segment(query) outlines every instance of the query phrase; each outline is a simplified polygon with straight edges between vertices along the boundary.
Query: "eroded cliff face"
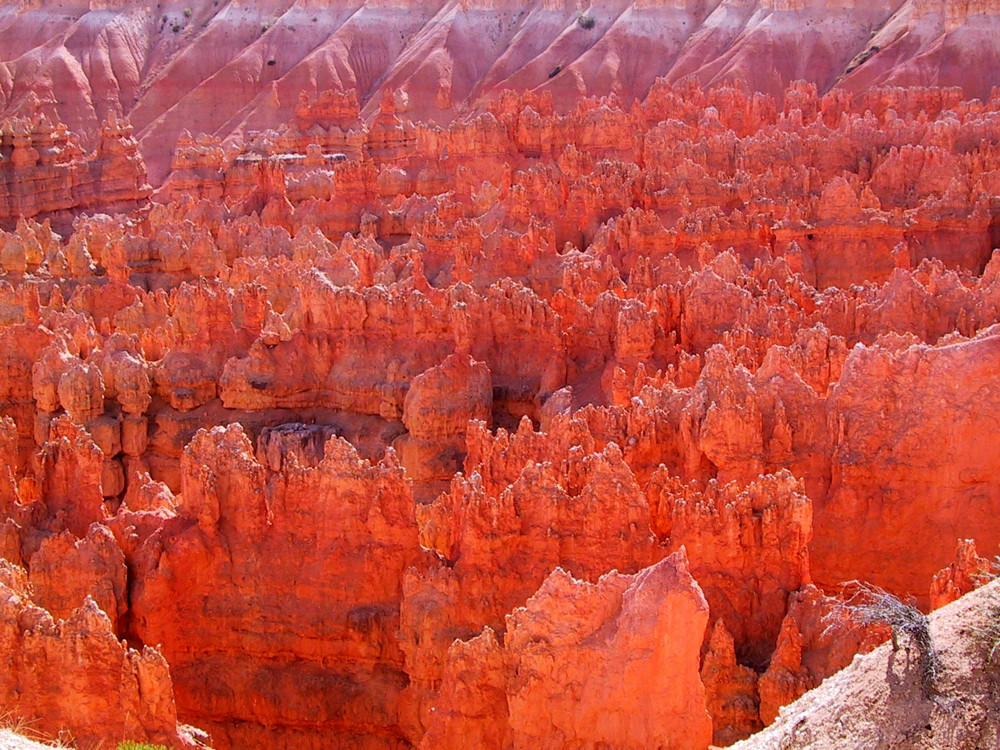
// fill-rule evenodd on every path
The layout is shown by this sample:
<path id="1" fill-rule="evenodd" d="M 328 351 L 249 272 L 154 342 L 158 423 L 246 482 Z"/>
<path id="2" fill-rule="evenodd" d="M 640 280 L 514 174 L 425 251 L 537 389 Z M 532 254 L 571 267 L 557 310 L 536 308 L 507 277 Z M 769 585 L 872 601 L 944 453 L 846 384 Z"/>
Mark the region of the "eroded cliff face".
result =
<path id="1" fill-rule="evenodd" d="M 607 574 L 591 585 L 556 567 L 529 601 L 509 614 L 502 646 L 490 628 L 471 640 L 455 642 L 449 649 L 444 672 L 443 687 L 431 727 L 419 745 L 424 748 L 484 747 L 547 748 L 578 747 L 603 743 L 623 748 L 672 747 L 686 749 L 705 748 L 711 739 L 711 721 L 705 708 L 704 689 L 697 672 L 709 607 L 686 567 L 684 555 L 680 552 L 634 575 Z M 642 703 L 649 708 L 638 713 L 628 708 Z"/>
<path id="2" fill-rule="evenodd" d="M 0 115 L 30 115 L 38 105 L 53 122 L 64 121 L 88 149 L 97 145 L 100 124 L 110 115 L 130 118 L 155 186 L 169 174 L 169 154 L 184 128 L 222 138 L 274 127 L 298 117 L 299 96 L 333 90 L 352 91 L 369 122 L 386 96 L 413 120 L 446 123 L 501 97 L 504 89 L 550 93 L 559 111 L 569 111 L 585 97 L 615 95 L 627 104 L 645 97 L 658 77 L 674 82 L 690 77 L 705 86 L 736 82 L 779 99 L 792 80 L 808 80 L 825 92 L 835 85 L 854 93 L 884 85 L 961 87 L 968 98 L 988 98 L 1000 70 L 995 40 L 1000 24 L 1000 6 L 993 0 L 896 0 L 874 3 L 849 0 L 625 0 L 581 6 L 561 0 L 378 2 L 337 2 L 314 7 L 284 0 L 235 4 L 192 0 L 187 4 L 113 1 L 68 4 L 24 3 L 6 15 L 0 34 Z"/>
<path id="3" fill-rule="evenodd" d="M 263 727 L 270 747 L 400 747 L 397 706 L 406 678 L 397 637 L 403 570 L 420 559 L 412 493 L 393 452 L 375 466 L 363 461 L 343 438 L 331 438 L 311 457 L 306 447 L 313 431 L 307 425 L 283 432 L 279 470 L 261 464 L 240 425 L 199 432 L 184 453 L 177 520 L 147 535 L 124 514 L 119 514 L 120 533 L 134 535 L 136 569 L 130 633 L 144 642 L 159 643 L 176 676 L 178 703 L 191 707 L 193 722 L 210 731 L 220 746 L 246 747 L 264 742 Z M 257 452 L 267 451 L 263 437 Z"/>
<path id="4" fill-rule="evenodd" d="M 65 232 L 27 218 L 0 236 L 0 554 L 8 561 L 6 649 L 24 648 L 26 607 L 44 627 L 54 665 L 78 647 L 83 622 L 114 667 L 115 683 L 82 660 L 88 690 L 119 698 L 87 737 L 143 736 L 180 744 L 176 719 L 208 729 L 217 748 L 691 747 L 731 743 L 775 720 L 778 710 L 886 636 L 879 629 L 830 628 L 841 581 L 863 579 L 936 605 L 972 588 L 1000 541 L 994 519 L 1000 495 L 991 418 L 1000 406 L 1000 256 L 995 256 L 1000 188 L 1000 98 L 966 100 L 959 89 L 877 88 L 859 94 L 797 82 L 778 96 L 658 80 L 640 103 L 615 95 L 559 111 L 549 90 L 498 94 L 486 110 L 442 126 L 407 118 L 403 93 L 369 105 L 351 92 L 299 98 L 284 127 L 225 142 L 214 135 L 183 136 L 156 201 L 123 217 L 84 216 Z M 27 716 L 46 713 L 83 737 L 85 726 L 57 673 L 25 670 L 38 700 L 6 703 Z M 156 707 L 128 703 L 144 658 L 156 667 Z M 699 20 L 753 11 L 773 24 L 790 6 L 723 3 Z M 943 11 L 900 3 L 898 12 L 934 20 Z"/>
<path id="5" fill-rule="evenodd" d="M 178 730 L 169 666 L 159 650 L 145 645 L 141 651 L 127 647 L 115 637 L 110 620 L 96 600 L 86 595 L 77 607 L 55 619 L 46 609 L 35 605 L 30 594 L 35 585 L 27 581 L 22 568 L 0 560 L 0 645 L 7 664 L 0 682 L 0 699 L 7 716 L 31 719 L 31 728 L 42 735 L 59 736 L 81 747 L 97 747 L 115 737 L 130 737 L 140 741 L 162 742 L 174 747 L 202 747 L 185 731 Z M 80 573 L 94 572 L 85 567 Z"/>
<path id="6" fill-rule="evenodd" d="M 5 119 L 0 138 L 0 226 L 10 230 L 19 219 L 33 218 L 50 222 L 61 231 L 69 230 L 74 217 L 85 211 L 127 212 L 144 205 L 150 194 L 145 165 L 128 123 L 119 123 L 112 113 L 93 132 L 93 152 L 85 153 L 76 136 L 70 133 L 63 122 L 53 126 L 34 97 L 27 107 L 29 117 Z M 66 259 L 74 273 L 86 260 L 77 256 Z M 13 257 L 14 267 L 3 266 L 8 271 L 25 271 Z"/>

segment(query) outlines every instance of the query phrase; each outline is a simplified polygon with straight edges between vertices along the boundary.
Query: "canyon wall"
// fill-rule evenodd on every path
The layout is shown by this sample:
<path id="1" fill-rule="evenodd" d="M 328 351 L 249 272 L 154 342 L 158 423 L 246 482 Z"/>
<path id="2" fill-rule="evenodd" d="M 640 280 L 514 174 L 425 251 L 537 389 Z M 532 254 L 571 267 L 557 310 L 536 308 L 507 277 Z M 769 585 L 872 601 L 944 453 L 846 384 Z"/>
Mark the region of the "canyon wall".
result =
<path id="1" fill-rule="evenodd" d="M 706 86 L 731 83 L 780 98 L 788 84 L 799 79 L 815 83 L 823 94 L 835 85 L 854 93 L 884 85 L 961 87 L 968 98 L 987 99 L 1000 74 L 995 39 L 1000 26 L 1000 6 L 992 0 L 894 0 L 890 2 L 750 0 L 619 0 L 588 5 L 550 0 L 403 3 L 382 1 L 315 5 L 281 0 L 253 3 L 198 0 L 152 4 L 135 1 L 61 3 L 30 3 L 11 7 L 0 23 L 0 116 L 31 116 L 38 107 L 54 122 L 65 122 L 89 150 L 97 145 L 100 125 L 110 115 L 131 119 L 154 186 L 160 184 L 169 172 L 169 154 L 184 128 L 226 139 L 290 122 L 302 92 L 314 96 L 329 89 L 354 91 L 369 122 L 386 95 L 412 120 L 445 123 L 498 99 L 506 89 L 551 94 L 562 112 L 589 96 L 616 95 L 626 104 L 644 98 L 658 77 L 674 82 L 689 77 Z"/>
<path id="2" fill-rule="evenodd" d="M 639 102 L 620 95 L 584 99 L 564 112 L 549 90 L 500 93 L 480 111 L 445 125 L 409 120 L 400 95 L 369 102 L 352 91 L 299 97 L 283 126 L 223 141 L 216 130 L 182 137 L 154 201 L 119 217 L 84 211 L 65 234 L 26 216 L 0 235 L 0 555 L 7 559 L 5 649 L 24 649 L 26 610 L 58 649 L 97 638 L 118 682 L 83 665 L 89 683 L 76 694 L 125 695 L 94 733 L 190 743 L 176 719 L 207 729 L 216 748 L 505 748 L 729 744 L 772 722 L 784 706 L 887 636 L 880 628 L 829 628 L 842 582 L 859 578 L 935 604 L 968 587 L 976 557 L 968 544 L 928 597 L 933 575 L 954 560 L 957 539 L 975 538 L 982 555 L 995 554 L 1000 480 L 990 435 L 1000 399 L 1000 256 L 995 255 L 1000 187 L 1000 97 L 969 100 L 961 89 L 873 88 L 859 94 L 797 81 L 778 96 L 658 79 Z M 63 693 L 41 691 L 17 711 L 86 727 Z M 900 4 L 892 22 L 934 23 L 948 8 Z M 705 18 L 757 7 L 724 3 Z M 156 692 L 127 692 L 153 673 Z M 758 20 L 794 10 L 775 3 Z"/>
<path id="3" fill-rule="evenodd" d="M 45 608 L 34 605 L 30 595 L 35 584 L 27 582 L 23 569 L 4 560 L 0 562 L 0 648 L 4 652 L 6 667 L 0 683 L 0 700 L 8 720 L 16 725 L 20 719 L 36 734 L 58 738 L 82 748 L 99 748 L 112 737 L 128 737 L 183 748 L 204 747 L 188 728 L 178 726 L 169 667 L 159 650 L 145 645 L 141 651 L 127 647 L 115 637 L 110 619 L 94 599 L 86 595 L 77 607 L 56 619 Z M 83 575 L 91 571 L 81 566 Z"/>

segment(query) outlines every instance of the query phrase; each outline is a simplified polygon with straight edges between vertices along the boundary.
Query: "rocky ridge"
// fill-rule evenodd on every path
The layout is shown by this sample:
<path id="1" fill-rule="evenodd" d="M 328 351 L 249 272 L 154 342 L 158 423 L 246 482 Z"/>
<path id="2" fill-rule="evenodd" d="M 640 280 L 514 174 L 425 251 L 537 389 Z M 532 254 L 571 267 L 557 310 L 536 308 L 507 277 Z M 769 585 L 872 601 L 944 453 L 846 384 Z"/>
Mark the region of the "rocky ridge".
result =
<path id="1" fill-rule="evenodd" d="M 389 1 L 323 4 L 322 9 L 307 2 L 246 2 L 189 0 L 152 5 L 134 0 L 73 1 L 56 5 L 41 3 L 12 6 L 0 22 L 0 116 L 30 115 L 39 104 L 52 122 L 63 121 L 91 149 L 97 144 L 99 126 L 109 115 L 132 120 L 154 186 L 167 177 L 170 151 L 184 128 L 225 139 L 290 122 L 303 91 L 314 97 L 327 90 L 354 91 L 369 122 L 387 95 L 412 121 L 450 122 L 457 116 L 482 109 L 508 89 L 552 94 L 561 111 L 572 110 L 580 99 L 614 94 L 627 104 L 645 98 L 658 77 L 674 82 L 690 77 L 705 87 L 731 82 L 778 98 L 793 80 L 806 79 L 825 93 L 835 86 L 855 94 L 876 86 L 960 86 L 968 98 L 988 99 L 999 69 L 995 40 L 1000 22 L 1000 6 L 993 0 L 895 0 L 871 4 L 840 0 L 619 0 L 590 4 L 537 0 L 515 2 L 438 0 L 418 4 Z"/>

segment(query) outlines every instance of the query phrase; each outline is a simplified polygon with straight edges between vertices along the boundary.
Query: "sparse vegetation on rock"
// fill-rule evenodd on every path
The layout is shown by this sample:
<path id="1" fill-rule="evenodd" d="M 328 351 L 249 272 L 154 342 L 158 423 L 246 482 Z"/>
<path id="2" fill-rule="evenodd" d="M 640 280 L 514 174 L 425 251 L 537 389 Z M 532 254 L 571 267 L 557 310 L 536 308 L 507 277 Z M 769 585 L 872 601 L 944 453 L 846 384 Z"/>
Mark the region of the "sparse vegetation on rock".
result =
<path id="1" fill-rule="evenodd" d="M 989 606 L 987 610 L 987 623 L 975 632 L 986 650 L 987 664 L 995 667 L 1000 665 L 1000 602 L 994 601 Z"/>
<path id="2" fill-rule="evenodd" d="M 937 694 L 935 684 L 938 668 L 938 660 L 931 636 L 928 617 L 911 602 L 905 602 L 899 597 L 871 583 L 854 581 L 843 585 L 847 596 L 827 617 L 831 628 L 854 625 L 863 626 L 883 625 L 889 629 L 893 652 L 899 652 L 902 648 L 909 656 L 912 650 L 916 652 L 917 667 L 920 671 L 920 684 L 926 697 L 930 698 Z"/>

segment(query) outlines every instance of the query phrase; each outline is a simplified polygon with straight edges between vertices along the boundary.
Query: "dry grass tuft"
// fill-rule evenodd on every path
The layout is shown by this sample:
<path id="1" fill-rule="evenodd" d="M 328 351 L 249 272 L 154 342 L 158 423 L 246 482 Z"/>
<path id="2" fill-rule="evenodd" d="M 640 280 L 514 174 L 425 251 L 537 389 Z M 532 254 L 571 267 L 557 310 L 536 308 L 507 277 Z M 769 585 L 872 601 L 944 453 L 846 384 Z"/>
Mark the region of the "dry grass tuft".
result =
<path id="1" fill-rule="evenodd" d="M 845 592 L 851 592 L 827 616 L 829 629 L 849 624 L 856 626 L 886 626 L 890 628 L 893 653 L 898 652 L 902 643 L 912 644 L 917 653 L 921 674 L 921 685 L 924 695 L 929 698 L 937 694 L 935 684 L 938 672 L 938 656 L 932 643 L 928 617 L 910 602 L 905 602 L 898 597 L 873 584 L 857 581 L 843 584 Z"/>
<path id="2" fill-rule="evenodd" d="M 994 667 L 1000 666 L 1000 595 L 994 593 L 986 607 L 986 618 L 983 626 L 972 628 L 971 633 L 973 637 L 985 650 L 984 658 L 986 665 Z"/>

